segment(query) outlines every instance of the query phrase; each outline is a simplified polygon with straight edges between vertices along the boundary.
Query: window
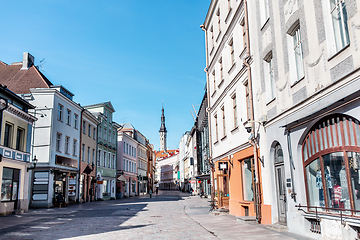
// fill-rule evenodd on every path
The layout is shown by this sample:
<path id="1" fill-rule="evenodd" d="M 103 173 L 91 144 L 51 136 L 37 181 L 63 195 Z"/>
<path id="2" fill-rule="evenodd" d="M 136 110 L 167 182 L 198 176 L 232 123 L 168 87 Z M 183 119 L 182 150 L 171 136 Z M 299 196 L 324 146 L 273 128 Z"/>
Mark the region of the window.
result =
<path id="1" fill-rule="evenodd" d="M 5 123 L 5 127 L 4 142 L 4 146 L 7 147 L 12 147 L 11 141 L 12 142 L 13 126 L 11 124 L 7 123 Z"/>
<path id="2" fill-rule="evenodd" d="M 93 130 L 93 138 L 95 141 L 96 137 L 96 127 L 94 127 Z"/>
<path id="3" fill-rule="evenodd" d="M 86 134 L 86 123 L 84 120 L 82 124 L 83 124 L 82 130 L 83 134 Z"/>
<path id="4" fill-rule="evenodd" d="M 109 131 L 109 143 L 111 143 L 111 138 L 112 140 L 111 136 L 112 138 L 111 131 Z"/>
<path id="5" fill-rule="evenodd" d="M 126 152 L 126 143 L 123 143 L 123 145 L 124 149 L 123 150 L 125 154 Z"/>
<path id="6" fill-rule="evenodd" d="M 345 2 L 344 0 L 330 0 L 330 10 L 333 28 L 333 30 L 335 41 L 336 52 L 338 52 L 339 51 L 350 43 L 348 30 L 347 17 L 347 13 L 346 9 Z"/>
<path id="7" fill-rule="evenodd" d="M 220 10 L 219 8 L 216 14 L 217 18 L 218 32 L 218 34 L 217 39 L 218 39 L 221 32 L 221 27 L 220 14 Z"/>
<path id="8" fill-rule="evenodd" d="M 135 157 L 136 157 L 137 149 L 135 147 L 134 156 Z"/>
<path id="9" fill-rule="evenodd" d="M 296 64 L 297 76 L 297 80 L 303 79 L 304 75 L 303 56 L 301 40 L 300 35 L 300 28 L 298 28 L 295 33 L 293 37 L 294 47 L 295 60 Z"/>
<path id="10" fill-rule="evenodd" d="M 260 23 L 262 27 L 265 23 L 266 23 L 269 18 L 269 1 L 267 0 L 260 0 Z"/>
<path id="11" fill-rule="evenodd" d="M 84 163 L 85 161 L 85 144 L 82 144 L 81 155 L 81 159 Z"/>
<path id="12" fill-rule="evenodd" d="M 99 126 L 99 137 L 101 140 L 102 136 L 102 128 L 103 127 Z"/>
<path id="13" fill-rule="evenodd" d="M 224 105 L 221 109 L 222 113 L 222 117 L 223 123 L 222 121 L 223 127 L 223 137 L 226 136 L 226 127 L 225 120 L 225 116 Z"/>
<path id="14" fill-rule="evenodd" d="M 63 119 L 63 115 L 62 110 L 63 112 L 63 106 L 60 104 L 58 104 L 58 116 L 57 117 L 59 118 L 56 118 L 60 121 L 64 121 L 61 119 Z"/>
<path id="15" fill-rule="evenodd" d="M 235 63 L 235 59 L 234 52 L 233 39 L 231 39 L 229 43 L 230 51 L 230 56 L 231 68 Z"/>
<path id="16" fill-rule="evenodd" d="M 124 159 L 123 164 L 123 170 L 126 171 L 126 161 Z"/>
<path id="17" fill-rule="evenodd" d="M 90 155 L 90 147 L 88 147 L 87 152 L 87 162 L 90 163 L 91 163 L 90 160 L 91 160 Z"/>
<path id="18" fill-rule="evenodd" d="M 91 126 L 92 125 L 88 124 L 88 136 L 91 137 Z"/>
<path id="19" fill-rule="evenodd" d="M 23 151 L 24 151 L 24 140 L 25 130 L 21 128 L 18 128 L 17 131 L 16 146 L 16 150 Z"/>
<path id="20" fill-rule="evenodd" d="M 270 52 L 265 58 L 264 69 L 265 71 L 264 76 L 265 74 L 266 88 L 266 98 L 267 102 L 268 102 L 272 101 L 275 97 L 275 83 L 273 67 L 272 60 L 272 52 Z"/>
<path id="21" fill-rule="evenodd" d="M 113 169 L 116 169 L 116 165 L 115 156 L 113 153 L 112 157 L 113 161 Z"/>
<path id="22" fill-rule="evenodd" d="M 248 82 L 246 81 L 244 85 L 245 87 L 246 104 L 247 106 L 247 121 L 251 120 L 250 119 L 251 109 L 251 104 L 252 104 L 250 99 L 250 95 L 249 86 Z"/>
<path id="23" fill-rule="evenodd" d="M 107 155 L 105 151 L 104 150 L 103 157 L 103 167 L 106 167 L 106 155 Z"/>
<path id="24" fill-rule="evenodd" d="M 66 124 L 70 126 L 71 124 L 71 110 L 67 109 L 66 114 L 67 112 L 66 120 Z"/>
<path id="25" fill-rule="evenodd" d="M 214 116 L 215 122 L 215 135 L 216 133 L 215 138 L 216 143 L 218 140 L 218 122 L 217 115 Z"/>
<path id="26" fill-rule="evenodd" d="M 4 167 L 3 168 L 2 178 L 1 195 L 1 201 L 14 201 L 18 200 L 18 195 L 19 181 L 20 171 L 19 169 L 15 169 Z"/>
<path id="27" fill-rule="evenodd" d="M 233 108 L 234 124 L 234 128 L 238 127 L 237 114 L 237 105 L 236 98 L 236 94 L 235 94 L 232 96 Z"/>
<path id="28" fill-rule="evenodd" d="M 98 160 L 97 165 L 100 166 L 101 164 L 101 150 L 98 150 Z"/>
<path id="29" fill-rule="evenodd" d="M 111 167 L 111 153 L 108 153 L 107 165 L 110 169 Z"/>
<path id="30" fill-rule="evenodd" d="M 305 178 L 307 190 L 308 205 L 311 206 L 335 208 L 328 211 L 339 212 L 335 209 L 347 209 L 360 210 L 360 184 L 359 179 L 360 175 L 358 170 L 360 166 L 360 126 L 359 121 L 349 116 L 341 114 L 334 114 L 324 118 L 315 123 L 306 136 L 302 146 L 302 150 L 305 169 Z M 344 211 L 343 214 L 351 214 L 351 211 Z M 321 212 L 326 210 L 318 208 Z"/>
<path id="31" fill-rule="evenodd" d="M 107 141 L 107 130 L 108 129 L 104 128 L 104 140 Z"/>
<path id="32" fill-rule="evenodd" d="M 77 154 L 76 150 L 77 148 L 77 140 L 75 139 L 73 139 L 73 156 L 76 156 Z"/>
<path id="33" fill-rule="evenodd" d="M 253 158 L 247 158 L 242 161 L 242 168 L 243 188 L 243 199 L 246 201 L 253 201 L 254 196 L 253 189 Z"/>
<path id="34" fill-rule="evenodd" d="M 128 161 L 126 159 L 126 169 L 124 170 L 129 171 L 128 166 Z"/>
<path id="35" fill-rule="evenodd" d="M 214 37 L 213 26 L 211 26 L 210 30 L 211 44 L 211 51 L 213 49 L 215 44 L 214 43 Z"/>
<path id="36" fill-rule="evenodd" d="M 76 114 L 74 114 L 74 128 L 77 129 L 78 129 L 78 115 Z"/>
<path id="37" fill-rule="evenodd" d="M 69 154 L 69 147 L 70 137 L 66 136 L 65 141 L 65 153 L 68 154 Z"/>
<path id="38" fill-rule="evenodd" d="M 56 140 L 56 151 L 61 152 L 60 150 L 61 144 L 61 134 L 59 133 L 57 133 Z"/>
<path id="39" fill-rule="evenodd" d="M 126 154 L 128 154 L 128 143 L 126 143 Z"/>
<path id="40" fill-rule="evenodd" d="M 92 163 L 96 164 L 95 163 L 95 149 L 93 149 L 92 152 Z"/>

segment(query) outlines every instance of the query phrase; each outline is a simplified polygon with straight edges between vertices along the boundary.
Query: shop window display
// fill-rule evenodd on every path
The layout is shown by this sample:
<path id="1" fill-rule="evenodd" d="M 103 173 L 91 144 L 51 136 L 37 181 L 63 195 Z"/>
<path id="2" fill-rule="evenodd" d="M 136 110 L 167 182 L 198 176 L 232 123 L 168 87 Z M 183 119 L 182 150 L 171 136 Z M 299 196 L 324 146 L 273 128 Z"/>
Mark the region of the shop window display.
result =
<path id="1" fill-rule="evenodd" d="M 339 213 L 339 209 L 352 210 L 360 210 L 360 196 L 359 192 L 360 188 L 359 161 L 360 157 L 359 138 L 360 127 L 358 121 L 348 116 L 338 114 L 329 116 L 319 122 L 310 130 L 303 143 L 303 153 L 308 203 L 309 206 L 320 207 L 318 210 Z M 343 211 L 344 214 L 351 214 L 351 211 Z"/>

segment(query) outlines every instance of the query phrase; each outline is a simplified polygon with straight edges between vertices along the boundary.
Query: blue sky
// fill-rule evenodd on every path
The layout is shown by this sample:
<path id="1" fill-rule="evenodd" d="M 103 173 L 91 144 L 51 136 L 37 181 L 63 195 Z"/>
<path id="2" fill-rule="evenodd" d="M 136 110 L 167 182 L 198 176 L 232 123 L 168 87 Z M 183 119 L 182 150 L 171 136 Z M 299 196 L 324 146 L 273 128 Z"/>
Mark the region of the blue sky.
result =
<path id="1" fill-rule="evenodd" d="M 159 134 L 162 100 L 164 103 L 169 149 L 178 148 L 180 138 L 184 132 L 191 129 L 194 122 L 190 112 L 192 105 L 199 105 L 202 99 L 206 82 L 205 67 L 205 38 L 200 26 L 204 21 L 211 0 L 141 0 L 137 1 L 127 0 L 101 1 L 36 0 L 32 1 L 0 1 L 0 14 L 1 18 L 0 31 L 0 60 L 8 64 L 22 60 L 22 52 L 30 52 L 35 58 L 36 65 L 43 59 L 43 72 L 54 85 L 61 84 L 75 94 L 74 100 L 82 105 L 111 101 L 115 109 L 114 120 L 119 123 L 130 122 L 154 144 L 156 150 L 159 150 Z"/>

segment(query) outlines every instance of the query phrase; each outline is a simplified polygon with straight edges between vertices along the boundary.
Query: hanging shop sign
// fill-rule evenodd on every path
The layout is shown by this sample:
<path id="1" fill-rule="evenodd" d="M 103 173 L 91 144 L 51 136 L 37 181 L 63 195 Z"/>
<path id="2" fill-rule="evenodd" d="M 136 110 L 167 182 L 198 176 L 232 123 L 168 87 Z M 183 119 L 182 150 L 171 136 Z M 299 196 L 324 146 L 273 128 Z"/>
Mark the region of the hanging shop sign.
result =
<path id="1" fill-rule="evenodd" d="M 219 168 L 219 170 L 228 170 L 228 162 L 219 162 L 218 166 Z"/>

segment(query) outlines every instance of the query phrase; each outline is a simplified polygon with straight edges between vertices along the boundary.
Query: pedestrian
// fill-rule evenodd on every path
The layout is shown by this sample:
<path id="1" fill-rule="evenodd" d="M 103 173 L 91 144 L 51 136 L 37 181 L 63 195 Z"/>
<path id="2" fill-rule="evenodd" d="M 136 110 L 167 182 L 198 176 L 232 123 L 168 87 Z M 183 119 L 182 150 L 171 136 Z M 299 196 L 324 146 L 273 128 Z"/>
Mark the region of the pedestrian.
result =
<path id="1" fill-rule="evenodd" d="M 151 199 L 152 197 L 152 190 L 150 188 L 149 193 Z"/>
<path id="2" fill-rule="evenodd" d="M 158 187 L 156 187 L 156 195 L 158 195 Z"/>

